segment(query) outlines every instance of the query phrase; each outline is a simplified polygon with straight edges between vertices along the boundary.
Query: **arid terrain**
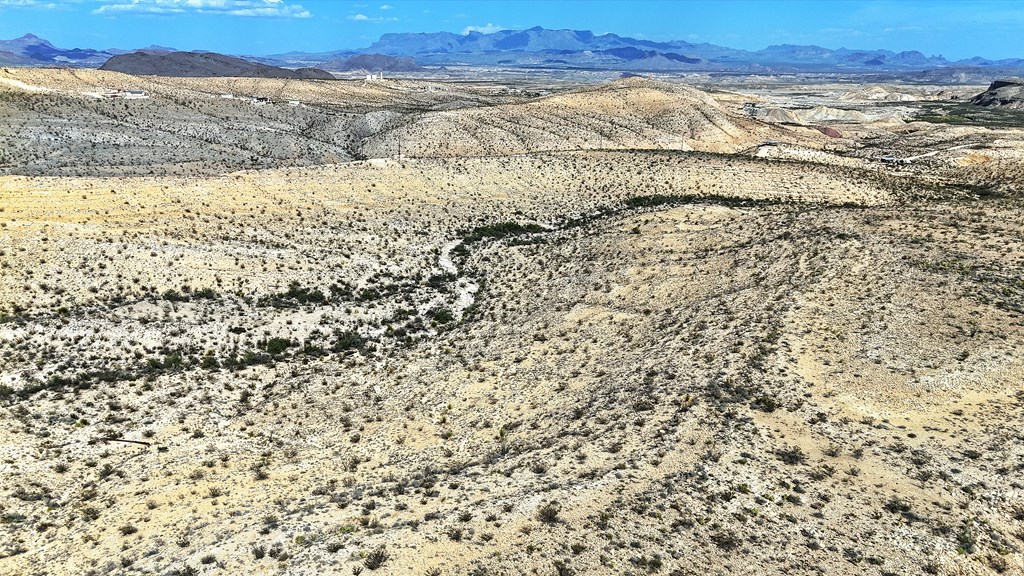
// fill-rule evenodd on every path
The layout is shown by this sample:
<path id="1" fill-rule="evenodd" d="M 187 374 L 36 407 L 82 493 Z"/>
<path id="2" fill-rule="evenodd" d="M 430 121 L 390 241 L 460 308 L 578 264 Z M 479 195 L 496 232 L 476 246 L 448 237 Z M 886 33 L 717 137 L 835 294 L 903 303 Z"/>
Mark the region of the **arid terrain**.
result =
<path id="1" fill-rule="evenodd" d="M 0 68 L 0 575 L 173 574 L 613 575 L 768 574 L 986 575 L 1024 572 L 1024 112 L 973 108 L 966 102 L 986 86 L 862 85 L 809 78 L 629 78 L 603 82 L 269 79 L 136 77 L 103 71 Z"/>

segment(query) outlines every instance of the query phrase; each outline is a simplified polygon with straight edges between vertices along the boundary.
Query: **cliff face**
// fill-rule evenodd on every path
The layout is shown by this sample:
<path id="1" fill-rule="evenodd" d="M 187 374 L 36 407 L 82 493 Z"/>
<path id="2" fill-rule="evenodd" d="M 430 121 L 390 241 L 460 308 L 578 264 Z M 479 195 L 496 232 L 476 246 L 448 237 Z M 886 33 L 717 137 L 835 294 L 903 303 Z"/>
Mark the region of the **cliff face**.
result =
<path id="1" fill-rule="evenodd" d="M 988 90 L 972 98 L 971 103 L 979 106 L 1000 107 L 1015 109 L 1024 109 L 1024 78 L 1008 78 L 997 80 L 992 82 Z"/>

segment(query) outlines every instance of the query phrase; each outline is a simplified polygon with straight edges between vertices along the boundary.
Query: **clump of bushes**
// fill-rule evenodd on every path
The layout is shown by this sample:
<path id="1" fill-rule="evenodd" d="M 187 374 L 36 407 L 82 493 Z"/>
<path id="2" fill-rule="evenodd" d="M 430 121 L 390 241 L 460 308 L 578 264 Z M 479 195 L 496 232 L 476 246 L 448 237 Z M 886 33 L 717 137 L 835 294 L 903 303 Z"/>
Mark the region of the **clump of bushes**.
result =
<path id="1" fill-rule="evenodd" d="M 514 222 L 505 222 L 487 225 L 475 228 L 467 235 L 463 239 L 463 244 L 470 244 L 488 238 L 498 239 L 525 234 L 545 232 L 545 228 L 537 224 L 527 224 L 525 225 Z"/>

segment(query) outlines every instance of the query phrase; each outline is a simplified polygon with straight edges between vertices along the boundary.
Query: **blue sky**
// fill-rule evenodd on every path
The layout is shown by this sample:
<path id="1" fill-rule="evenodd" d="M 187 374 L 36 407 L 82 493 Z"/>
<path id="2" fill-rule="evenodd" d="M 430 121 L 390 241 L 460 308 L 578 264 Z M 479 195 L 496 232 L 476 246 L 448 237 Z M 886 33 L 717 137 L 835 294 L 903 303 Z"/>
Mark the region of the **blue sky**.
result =
<path id="1" fill-rule="evenodd" d="M 955 59 L 978 55 L 990 58 L 1024 57 L 1024 0 L 707 0 L 543 1 L 277 0 L 0 0 L 0 39 L 10 39 L 31 31 L 62 48 L 135 48 L 156 44 L 183 49 L 201 49 L 255 55 L 293 51 L 324 51 L 367 46 L 384 33 L 513 29 L 534 27 L 586 29 L 654 40 L 680 39 L 754 50 L 779 43 L 815 44 L 830 48 L 885 48 L 898 51 L 914 49 Z"/>

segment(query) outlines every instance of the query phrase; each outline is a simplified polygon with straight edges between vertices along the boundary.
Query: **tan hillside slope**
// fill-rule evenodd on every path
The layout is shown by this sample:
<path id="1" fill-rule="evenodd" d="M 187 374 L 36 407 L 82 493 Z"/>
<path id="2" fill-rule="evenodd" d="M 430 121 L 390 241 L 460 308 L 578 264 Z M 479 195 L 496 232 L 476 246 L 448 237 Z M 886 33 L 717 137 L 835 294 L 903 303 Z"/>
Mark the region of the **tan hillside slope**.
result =
<path id="1" fill-rule="evenodd" d="M 318 81 L 257 78 L 158 78 L 91 70 L 36 70 L 9 68 L 0 73 L 0 173 L 55 176 L 172 174 L 176 175 L 219 174 L 248 168 L 331 164 L 359 158 L 362 139 L 424 110 L 519 101 L 523 98 L 491 94 L 495 90 L 472 86 L 438 90 L 436 83 L 407 81 L 381 82 L 347 81 Z M 145 91 L 143 98 L 122 99 L 116 91 Z"/>
<path id="2" fill-rule="evenodd" d="M 277 101 L 297 100 L 305 103 L 353 106 L 374 106 L 386 103 L 405 105 L 428 106 L 457 99 L 456 94 L 448 90 L 430 90 L 437 83 L 409 81 L 372 82 L 339 80 L 335 81 L 300 80 L 280 78 L 219 77 L 215 78 L 138 76 L 112 71 L 80 69 L 54 69 L 0 68 L 0 92 L 19 90 L 25 91 L 42 90 L 80 96 L 111 90 L 145 89 L 152 97 L 179 98 L 216 97 L 222 94 L 268 98 Z"/>
<path id="3" fill-rule="evenodd" d="M 728 112 L 704 92 L 688 87 L 633 78 L 593 87 L 589 87 L 523 103 L 426 113 L 400 128 L 378 134 L 365 142 L 363 152 L 369 156 L 396 155 L 400 139 L 404 154 L 414 156 L 459 156 L 498 155 L 539 151 L 608 148 L 653 148 L 733 152 L 773 139 L 799 140 L 797 133 Z"/>
<path id="4" fill-rule="evenodd" d="M 695 154 L 585 152 L 527 157 L 363 162 L 337 168 L 247 172 L 191 184 L 175 179 L 0 179 L 5 235 L 0 235 L 0 264 L 15 302 L 0 304 L 0 355 L 6 363 L 0 404 L 1 574 L 566 574 L 699 574 L 714 565 L 724 574 L 930 574 L 1021 574 L 1024 515 L 1019 497 L 1024 407 L 1021 308 L 1024 216 L 1014 202 L 891 203 L 865 207 L 790 201 L 786 187 L 837 189 L 834 175 L 806 165 Z M 692 176 L 702 180 L 678 191 L 721 189 L 773 201 L 655 203 L 560 227 L 561 218 L 625 202 L 635 189 L 656 195 Z M 442 246 L 503 222 L 548 224 L 540 231 L 470 241 L 452 277 L 439 276 Z M 453 304 L 467 285 L 476 285 L 475 304 L 458 319 Z"/>
<path id="5" fill-rule="evenodd" d="M 698 153 L 584 152 L 498 158 L 446 159 L 374 160 L 327 167 L 242 172 L 199 181 L 174 177 L 120 178 L 0 178 L 0 204 L 5 226 L 0 241 L 0 306 L 16 305 L 30 310 L 96 301 L 100 290 L 114 290 L 132 299 L 147 285 L 160 292 L 185 286 L 208 287 L 217 283 L 259 297 L 281 288 L 262 275 L 286 264 L 303 283 L 323 281 L 321 267 L 330 265 L 352 283 L 361 284 L 377 273 L 395 273 L 429 257 L 430 251 L 453 238 L 465 226 L 523 217 L 546 223 L 556 217 L 574 217 L 617 205 L 630 196 L 683 194 L 790 203 L 884 204 L 899 196 L 907 182 L 866 171 L 838 167 L 811 171 L 800 163 Z M 326 225 L 335 218 L 356 219 L 365 208 L 388 206 L 378 233 L 386 236 L 369 238 L 360 223 L 338 228 Z M 406 218 L 408 230 L 430 231 L 437 240 L 408 243 L 382 223 Z M 194 252 L 182 246 L 153 246 L 154 237 L 201 239 L 202 249 Z M 94 254 L 89 247 L 99 238 L 116 239 L 122 254 Z M 258 240 L 261 250 L 239 252 L 238 246 Z M 258 223 L 269 231 L 250 235 L 249 227 Z M 311 224 L 281 219 L 298 213 Z M 43 240 L 61 230 L 61 242 Z M 387 246 L 387 258 L 374 254 Z M 99 257 L 106 272 L 98 277 Z M 443 207 L 454 205 L 458 218 Z"/>

